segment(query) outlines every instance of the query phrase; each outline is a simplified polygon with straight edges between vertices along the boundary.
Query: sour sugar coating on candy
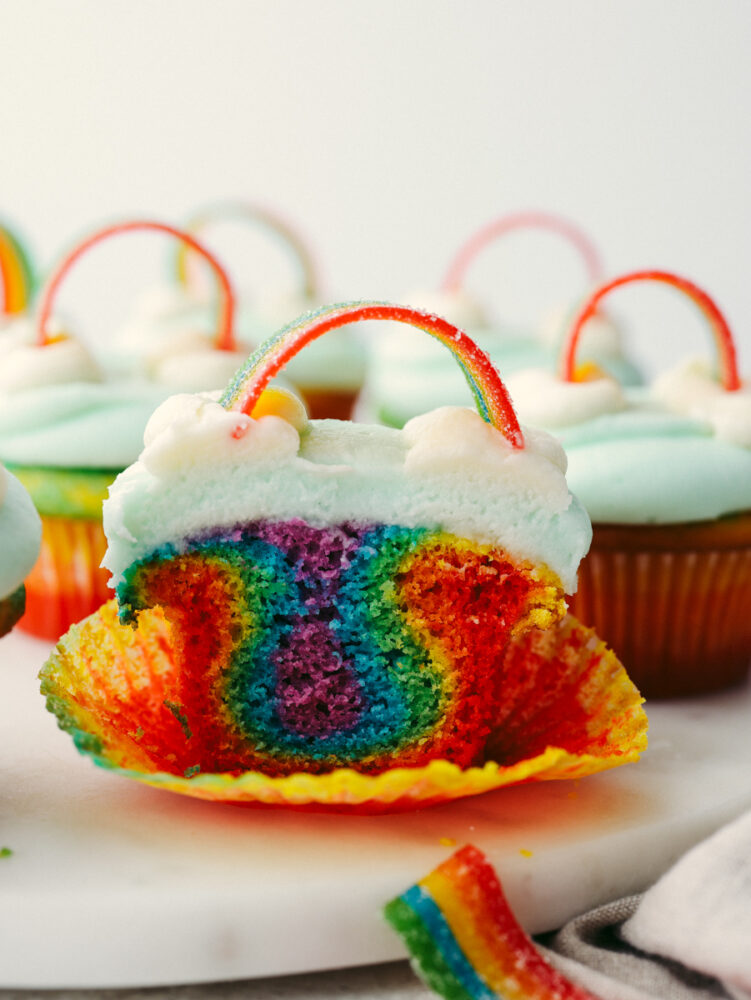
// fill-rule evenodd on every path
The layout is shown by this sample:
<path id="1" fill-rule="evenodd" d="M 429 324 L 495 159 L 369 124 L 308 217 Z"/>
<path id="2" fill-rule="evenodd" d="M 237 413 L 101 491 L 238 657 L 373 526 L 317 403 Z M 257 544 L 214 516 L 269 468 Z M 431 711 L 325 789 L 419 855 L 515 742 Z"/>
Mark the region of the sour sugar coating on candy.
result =
<path id="1" fill-rule="evenodd" d="M 488 356 L 461 330 L 439 317 L 411 308 L 380 302 L 359 302 L 327 307 L 290 324 L 268 340 L 256 351 L 230 384 L 222 397 L 222 403 L 229 408 L 250 412 L 269 380 L 307 344 L 333 329 L 363 321 L 382 320 L 406 323 L 422 330 L 437 339 L 452 352 L 470 387 L 478 410 L 482 418 L 502 432 L 512 447 L 521 449 L 524 445 L 523 437 L 506 388 Z"/>
<path id="2" fill-rule="evenodd" d="M 598 1000 L 592 994 L 568 980 L 545 960 L 516 920 L 494 870 L 483 854 L 469 844 L 457 852 L 432 872 L 385 907 L 385 918 L 402 938 L 412 958 L 414 968 L 429 987 L 448 1000 Z"/>

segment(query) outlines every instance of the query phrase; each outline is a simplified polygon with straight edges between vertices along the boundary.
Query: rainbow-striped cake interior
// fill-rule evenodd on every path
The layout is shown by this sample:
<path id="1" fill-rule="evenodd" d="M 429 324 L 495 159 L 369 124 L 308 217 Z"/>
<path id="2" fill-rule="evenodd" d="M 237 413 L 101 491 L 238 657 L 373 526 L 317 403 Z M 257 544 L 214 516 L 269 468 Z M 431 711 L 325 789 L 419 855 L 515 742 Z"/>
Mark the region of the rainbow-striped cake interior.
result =
<path id="1" fill-rule="evenodd" d="M 117 591 L 121 620 L 132 623 L 143 609 L 160 607 L 169 623 L 177 669 L 160 695 L 164 710 L 181 724 L 164 727 L 158 737 L 126 722 L 156 767 L 174 773 L 257 771 L 275 776 L 301 771 L 319 773 L 346 766 L 372 774 L 398 765 L 417 766 L 438 757 L 466 766 L 479 761 L 503 694 L 500 670 L 508 639 L 534 624 L 548 624 L 563 613 L 562 590 L 552 575 L 510 558 L 501 548 L 471 543 L 443 531 L 394 525 L 345 523 L 321 526 L 294 519 L 257 521 L 213 531 L 160 548 L 129 566 Z"/>

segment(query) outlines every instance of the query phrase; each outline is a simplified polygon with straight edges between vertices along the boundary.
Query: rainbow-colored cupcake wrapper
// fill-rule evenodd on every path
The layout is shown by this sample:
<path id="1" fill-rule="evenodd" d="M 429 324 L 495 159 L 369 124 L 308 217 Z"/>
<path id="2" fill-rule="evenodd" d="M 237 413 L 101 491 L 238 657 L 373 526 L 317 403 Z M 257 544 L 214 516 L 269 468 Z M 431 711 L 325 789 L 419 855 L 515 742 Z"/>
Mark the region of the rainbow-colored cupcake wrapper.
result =
<path id="1" fill-rule="evenodd" d="M 157 768 L 152 762 L 160 747 L 173 747 L 176 734 L 189 741 L 192 734 L 179 708 L 163 696 L 176 667 L 169 626 L 158 609 L 141 613 L 135 628 L 120 624 L 114 600 L 67 634 L 42 670 L 42 691 L 61 728 L 70 733 L 78 749 L 107 770 L 166 790 L 215 801 L 309 809 L 350 810 L 369 813 L 404 810 L 439 803 L 527 781 L 577 778 L 638 759 L 646 744 L 646 722 L 640 696 L 613 655 L 590 631 L 569 618 L 548 633 L 532 632 L 511 641 L 509 652 L 509 687 L 525 661 L 535 663 L 533 687 L 516 700 L 532 699 L 540 710 L 527 712 L 527 729 L 504 741 L 502 733 L 508 726 L 507 714 L 499 719 L 487 748 L 497 755 L 480 766 L 463 767 L 438 758 L 421 767 L 394 767 L 377 774 L 366 774 L 344 767 L 325 773 L 298 772 L 276 777 L 250 770 L 239 774 Z M 545 693 L 558 691 L 556 708 Z M 574 720 L 574 734 L 566 720 Z"/>
<path id="2" fill-rule="evenodd" d="M 60 637 L 71 625 L 84 619 L 110 598 L 111 594 L 108 585 L 109 574 L 100 566 L 107 545 L 100 519 L 53 517 L 42 515 L 42 538 L 39 556 L 26 581 L 26 611 L 20 623 L 22 629 L 38 637 L 54 640 Z"/>
<path id="3" fill-rule="evenodd" d="M 570 982 L 544 959 L 515 919 L 494 869 L 478 849 L 467 845 L 385 907 L 385 918 L 403 939 L 413 961 L 413 967 L 429 987 L 448 1000 L 597 1000 L 590 993 Z"/>

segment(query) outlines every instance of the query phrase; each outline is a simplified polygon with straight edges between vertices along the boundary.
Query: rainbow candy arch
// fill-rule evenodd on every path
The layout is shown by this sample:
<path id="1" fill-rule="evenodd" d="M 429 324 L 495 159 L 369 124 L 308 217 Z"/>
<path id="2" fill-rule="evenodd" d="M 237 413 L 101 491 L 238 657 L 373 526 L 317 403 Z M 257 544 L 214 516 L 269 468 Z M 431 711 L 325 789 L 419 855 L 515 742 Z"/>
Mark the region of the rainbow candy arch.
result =
<path id="1" fill-rule="evenodd" d="M 598 1000 L 592 994 L 569 981 L 543 958 L 516 920 L 504 894 L 496 873 L 483 854 L 475 847 L 467 845 L 388 905 L 384 911 L 386 919 L 403 938 L 421 977 L 434 991 L 449 1000 Z"/>
<path id="2" fill-rule="evenodd" d="M 33 296 L 35 284 L 35 278 L 29 255 L 18 237 L 5 225 L 0 225 L 0 284 L 2 288 L 2 313 L 6 315 L 14 315 L 22 312 L 29 306 Z"/>
<path id="3" fill-rule="evenodd" d="M 233 330 L 234 320 L 234 294 L 227 275 L 217 258 L 190 234 L 170 225 L 155 220 L 133 220 L 106 226 L 85 237 L 64 255 L 51 274 L 41 294 L 37 319 L 37 344 L 44 347 L 50 340 L 47 328 L 55 297 L 63 280 L 75 262 L 93 246 L 112 236 L 135 231 L 156 231 L 175 237 L 205 258 L 215 273 L 221 294 L 218 328 L 214 346 L 217 350 L 236 351 L 236 343 Z"/>
<path id="4" fill-rule="evenodd" d="M 442 318 L 413 308 L 381 302 L 354 302 L 334 305 L 305 315 L 282 329 L 257 349 L 231 381 L 220 401 L 227 408 L 250 414 L 268 382 L 307 344 L 333 329 L 361 321 L 382 320 L 409 324 L 433 336 L 452 352 L 470 387 L 478 410 L 483 419 L 501 431 L 515 449 L 524 449 L 524 439 L 509 394 L 490 358 L 461 330 Z"/>
<path id="5" fill-rule="evenodd" d="M 446 291 L 458 291 L 462 286 L 466 272 L 478 253 L 496 239 L 512 231 L 530 228 L 543 229 L 563 236 L 578 250 L 585 264 L 589 279 L 593 282 L 601 281 L 604 271 L 599 252 L 587 235 L 570 221 L 555 214 L 538 211 L 525 211 L 505 215 L 487 224 L 478 231 L 462 246 L 449 266 L 441 287 Z"/>
<path id="6" fill-rule="evenodd" d="M 316 267 L 312 253 L 299 234 L 289 223 L 267 207 L 247 202 L 233 202 L 220 203 L 202 210 L 194 215 L 187 223 L 185 227 L 189 232 L 196 234 L 205 230 L 211 223 L 222 220 L 236 220 L 258 225 L 269 232 L 272 236 L 280 238 L 286 248 L 293 254 L 302 274 L 304 296 L 313 299 L 318 295 L 319 282 Z M 174 260 L 174 273 L 179 283 L 184 286 L 190 285 L 189 246 L 184 243 L 177 247 Z"/>
<path id="7" fill-rule="evenodd" d="M 712 330 L 720 362 L 721 382 L 725 391 L 738 391 L 741 387 L 734 340 L 724 316 L 714 301 L 705 291 L 689 280 L 670 272 L 658 270 L 645 270 L 625 274 L 603 284 L 594 291 L 584 304 L 575 318 L 569 333 L 564 342 L 560 360 L 560 375 L 566 381 L 576 381 L 576 354 L 583 328 L 587 321 L 595 314 L 600 303 L 614 289 L 637 282 L 654 281 L 668 285 L 683 293 L 699 308 Z"/>

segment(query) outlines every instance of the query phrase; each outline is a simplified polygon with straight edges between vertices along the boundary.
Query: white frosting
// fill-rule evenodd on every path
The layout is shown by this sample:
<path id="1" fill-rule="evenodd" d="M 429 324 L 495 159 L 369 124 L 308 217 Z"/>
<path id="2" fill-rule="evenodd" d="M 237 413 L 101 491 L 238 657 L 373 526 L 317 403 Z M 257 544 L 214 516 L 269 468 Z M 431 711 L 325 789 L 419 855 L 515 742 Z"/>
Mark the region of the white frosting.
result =
<path id="1" fill-rule="evenodd" d="M 556 429 L 585 421 L 604 414 L 617 412 L 627 407 L 627 400 L 622 388 L 613 378 L 602 378 L 577 382 L 567 382 L 551 372 L 541 369 L 529 369 L 508 375 L 506 382 L 517 412 L 524 421 L 549 428 Z"/>
<path id="2" fill-rule="evenodd" d="M 156 285 L 147 289 L 136 298 L 133 311 L 134 324 L 133 329 L 137 329 L 138 323 L 189 318 L 198 310 L 202 310 L 212 305 L 208 290 L 201 292 L 189 290 L 174 281 L 173 283 Z"/>
<path id="3" fill-rule="evenodd" d="M 25 324 L 0 334 L 0 392 L 13 393 L 33 388 L 70 382 L 96 382 L 102 379 L 102 372 L 88 349 L 77 338 L 65 337 L 41 346 L 29 341 L 29 327 Z"/>
<path id="4" fill-rule="evenodd" d="M 199 332 L 186 329 L 176 331 L 161 338 L 145 352 L 143 364 L 147 377 L 176 391 L 195 392 L 222 387 L 228 383 L 235 373 L 247 360 L 249 349 L 230 351 L 218 350 L 214 347 L 213 338 Z"/>
<path id="5" fill-rule="evenodd" d="M 669 411 L 702 420 L 711 425 L 718 439 L 746 448 L 751 448 L 751 388 L 745 383 L 740 390 L 728 392 L 721 386 L 706 360 L 692 359 L 658 377 L 652 385 L 653 394 Z"/>
<path id="6" fill-rule="evenodd" d="M 623 357 L 621 332 L 610 315 L 599 310 L 584 324 L 580 333 L 578 353 L 581 358 L 600 358 L 619 359 Z M 569 331 L 581 304 L 572 305 L 568 303 L 553 308 L 545 314 L 541 323 L 539 335 L 542 342 L 555 352 L 559 349 L 563 339 Z"/>
<path id="7" fill-rule="evenodd" d="M 217 338 L 218 310 L 215 295 L 208 290 L 203 293 L 185 289 L 177 284 L 156 286 L 140 296 L 130 320 L 118 331 L 111 353 L 118 368 L 133 375 L 146 377 L 176 392 L 204 391 L 224 385 L 247 358 L 251 348 L 247 337 L 238 337 L 238 349 L 234 352 L 217 351 L 213 346 Z M 235 333 L 239 330 L 240 314 L 236 312 Z"/>
<path id="8" fill-rule="evenodd" d="M 231 462 L 245 462 L 262 466 L 270 463 L 283 462 L 297 455 L 300 443 L 299 432 L 291 423 L 277 416 L 270 415 L 256 420 L 242 413 L 226 409 L 208 395 L 183 394 L 169 398 L 151 417 L 144 434 L 144 448 L 139 459 L 143 466 L 156 477 L 167 479 L 176 477 L 197 466 L 219 466 Z"/>
<path id="9" fill-rule="evenodd" d="M 186 538 L 211 529 L 262 519 L 300 518 L 319 524 L 350 522 L 435 527 L 482 544 L 499 544 L 514 557 L 545 564 L 559 576 L 567 590 L 575 588 L 577 566 L 590 541 L 590 527 L 585 512 L 567 489 L 563 472 L 565 461 L 559 445 L 543 432 L 528 432 L 526 449 L 514 450 L 502 435 L 469 409 L 444 408 L 411 421 L 402 431 L 337 421 L 314 421 L 301 431 L 280 416 L 268 415 L 256 420 L 226 409 L 206 396 L 181 396 L 160 406 L 147 427 L 145 448 L 137 462 L 118 477 L 103 508 L 109 546 L 104 562 L 116 585 L 128 565 L 166 543 L 179 544 Z"/>

